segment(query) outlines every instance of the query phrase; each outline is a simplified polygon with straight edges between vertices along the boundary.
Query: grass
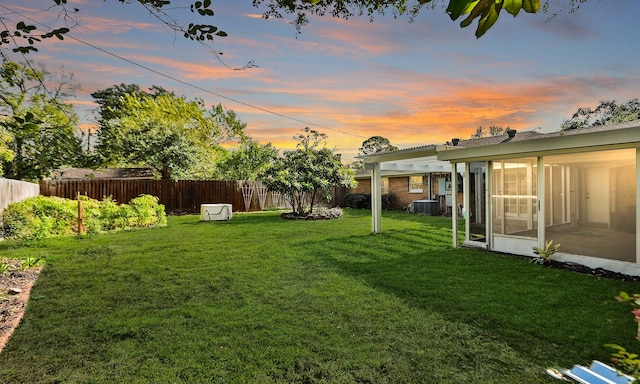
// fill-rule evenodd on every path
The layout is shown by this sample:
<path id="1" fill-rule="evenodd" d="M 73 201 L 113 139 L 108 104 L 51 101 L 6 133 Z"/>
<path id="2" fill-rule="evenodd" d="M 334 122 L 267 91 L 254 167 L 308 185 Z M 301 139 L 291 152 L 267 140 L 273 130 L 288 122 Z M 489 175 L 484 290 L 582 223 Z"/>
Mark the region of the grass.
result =
<path id="1" fill-rule="evenodd" d="M 0 382 L 7 383 L 438 383 L 536 383 L 555 382 L 543 374 L 546 367 L 556 365 L 568 367 L 596 359 L 608 361 L 610 352 L 603 344 L 616 343 L 636 351 L 635 328 L 630 308 L 612 299 L 621 291 L 639 292 L 640 285 L 546 268 L 522 258 L 466 249 L 452 249 L 449 219 L 385 211 L 382 234 L 370 234 L 370 211 L 352 210 L 336 221 L 282 221 L 277 212 L 237 214 L 229 222 L 200 222 L 197 216 L 171 217 L 166 228 L 71 238 L 54 238 L 24 249 L 7 242 L 0 244 L 0 257 L 43 258 L 47 264 L 34 288 L 24 319 L 0 357 Z"/>

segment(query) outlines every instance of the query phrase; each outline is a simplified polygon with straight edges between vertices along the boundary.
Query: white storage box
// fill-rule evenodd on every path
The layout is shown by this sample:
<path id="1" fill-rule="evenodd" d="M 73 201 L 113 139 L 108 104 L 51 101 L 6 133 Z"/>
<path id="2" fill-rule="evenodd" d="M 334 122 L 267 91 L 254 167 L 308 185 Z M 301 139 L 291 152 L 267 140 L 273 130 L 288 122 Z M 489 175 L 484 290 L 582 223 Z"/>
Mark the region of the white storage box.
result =
<path id="1" fill-rule="evenodd" d="M 232 217 L 232 204 L 201 204 L 201 221 L 217 221 L 230 220 Z"/>

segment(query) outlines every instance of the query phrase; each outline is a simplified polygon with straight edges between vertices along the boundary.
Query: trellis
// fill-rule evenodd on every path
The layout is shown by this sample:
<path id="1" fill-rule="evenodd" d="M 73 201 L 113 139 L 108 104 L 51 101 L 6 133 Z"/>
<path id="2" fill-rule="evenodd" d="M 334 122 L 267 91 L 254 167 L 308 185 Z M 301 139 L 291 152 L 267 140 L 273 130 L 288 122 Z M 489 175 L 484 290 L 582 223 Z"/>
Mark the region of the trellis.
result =
<path id="1" fill-rule="evenodd" d="M 242 192 L 245 210 L 247 213 L 250 209 L 252 199 L 255 185 L 255 182 L 250 180 L 238 180 L 238 184 Z"/>
<path id="2" fill-rule="evenodd" d="M 257 193 L 260 210 L 264 210 L 265 208 L 265 204 L 268 192 L 268 188 L 261 182 L 258 181 L 254 183 L 254 188 L 256 193 Z"/>

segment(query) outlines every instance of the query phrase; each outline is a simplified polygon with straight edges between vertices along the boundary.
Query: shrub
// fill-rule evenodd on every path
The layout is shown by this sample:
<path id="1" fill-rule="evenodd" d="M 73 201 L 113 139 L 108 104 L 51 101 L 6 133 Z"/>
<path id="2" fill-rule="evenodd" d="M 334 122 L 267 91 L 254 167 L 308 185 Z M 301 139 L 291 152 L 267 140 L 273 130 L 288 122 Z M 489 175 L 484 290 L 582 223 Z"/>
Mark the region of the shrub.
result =
<path id="1" fill-rule="evenodd" d="M 7 238 L 36 240 L 51 236 L 66 235 L 72 234 L 77 217 L 77 208 L 75 203 L 71 200 L 55 197 L 36 196 L 17 203 L 10 204 L 2 215 L 2 231 Z"/>
<path id="2" fill-rule="evenodd" d="M 371 209 L 371 194 L 363 193 L 354 193 L 345 195 L 345 207 L 352 208 L 367 209 Z M 384 194 L 381 198 L 381 205 L 383 210 L 388 210 L 392 208 L 393 200 L 393 195 L 389 194 Z"/>
<path id="3" fill-rule="evenodd" d="M 351 194 L 345 194 L 345 206 L 349 208 L 370 209 L 371 207 L 371 195 L 363 193 L 355 193 Z"/>
<path id="4" fill-rule="evenodd" d="M 2 225 L 1 230 L 5 238 L 27 241 L 36 240 L 48 237 L 70 235 L 78 231 L 77 221 L 78 209 L 78 202 L 74 200 L 52 197 L 36 196 L 11 205 L 2 213 Z M 166 213 L 163 205 L 159 204 L 156 197 L 148 195 L 143 195 L 131 200 L 129 205 L 125 204 L 119 205 L 111 198 L 106 198 L 100 201 L 81 196 L 83 207 L 83 227 L 87 233 L 93 233 L 142 227 L 150 227 L 166 225 Z"/>
<path id="5" fill-rule="evenodd" d="M 126 205 L 119 206 L 111 197 L 105 197 L 100 203 L 98 220 L 99 219 L 101 230 L 106 231 L 118 230 L 127 228 L 126 212 Z"/>
<path id="6" fill-rule="evenodd" d="M 132 199 L 129 203 L 129 207 L 132 212 L 131 218 L 133 218 L 135 227 L 152 227 L 162 225 L 166 225 L 166 215 L 164 206 L 158 203 L 158 198 L 150 195 L 140 195 L 139 197 Z"/>
<path id="7" fill-rule="evenodd" d="M 342 211 L 343 210 L 338 207 L 334 207 L 326 210 L 322 210 L 321 213 L 324 217 L 329 219 L 342 217 L 343 213 Z"/>
<path id="8" fill-rule="evenodd" d="M 381 196 L 381 205 L 383 210 L 391 210 L 393 207 L 393 201 L 394 195 L 390 194 L 385 194 Z"/>

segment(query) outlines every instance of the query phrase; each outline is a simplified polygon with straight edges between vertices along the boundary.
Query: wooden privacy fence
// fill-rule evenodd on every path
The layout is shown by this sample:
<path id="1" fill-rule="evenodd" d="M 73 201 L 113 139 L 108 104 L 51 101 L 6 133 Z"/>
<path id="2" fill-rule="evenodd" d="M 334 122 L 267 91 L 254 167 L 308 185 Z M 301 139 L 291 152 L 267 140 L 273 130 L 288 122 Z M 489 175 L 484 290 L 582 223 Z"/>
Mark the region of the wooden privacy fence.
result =
<path id="1" fill-rule="evenodd" d="M 106 197 L 110 197 L 119 203 L 125 203 L 142 194 L 148 194 L 158 197 L 160 204 L 164 204 L 166 211 L 200 212 L 200 204 L 221 203 L 232 204 L 234 211 L 255 211 L 273 207 L 278 208 L 287 208 L 284 198 L 269 193 L 261 199 L 259 193 L 253 193 L 248 197 L 245 183 L 236 181 L 190 180 L 175 181 L 167 180 L 127 179 L 79 179 L 77 180 L 44 180 L 40 182 L 40 193 L 45 196 L 55 196 L 72 199 L 76 198 L 79 193 L 94 199 L 101 200 Z M 331 206 L 344 204 L 345 188 L 334 188 Z M 254 192 L 256 187 L 251 187 Z"/>
<path id="2" fill-rule="evenodd" d="M 125 203 L 142 194 L 148 194 L 158 197 L 159 203 L 164 205 L 167 211 L 178 211 L 199 212 L 201 204 L 212 203 L 227 203 L 232 205 L 235 211 L 244 210 L 242 194 L 235 181 L 199 181 L 185 180 L 181 181 L 134 179 L 83 179 L 81 180 L 44 180 L 40 182 L 41 194 L 47 196 L 55 196 L 72 199 L 76 198 L 78 193 L 94 199 L 101 200 L 106 197 L 110 197 L 119 203 Z"/>
<path id="3" fill-rule="evenodd" d="M 40 188 L 38 184 L 31 183 L 22 181 L 2 178 L 0 178 L 0 212 L 4 211 L 9 204 L 23 200 L 30 197 L 38 196 L 40 193 Z"/>

